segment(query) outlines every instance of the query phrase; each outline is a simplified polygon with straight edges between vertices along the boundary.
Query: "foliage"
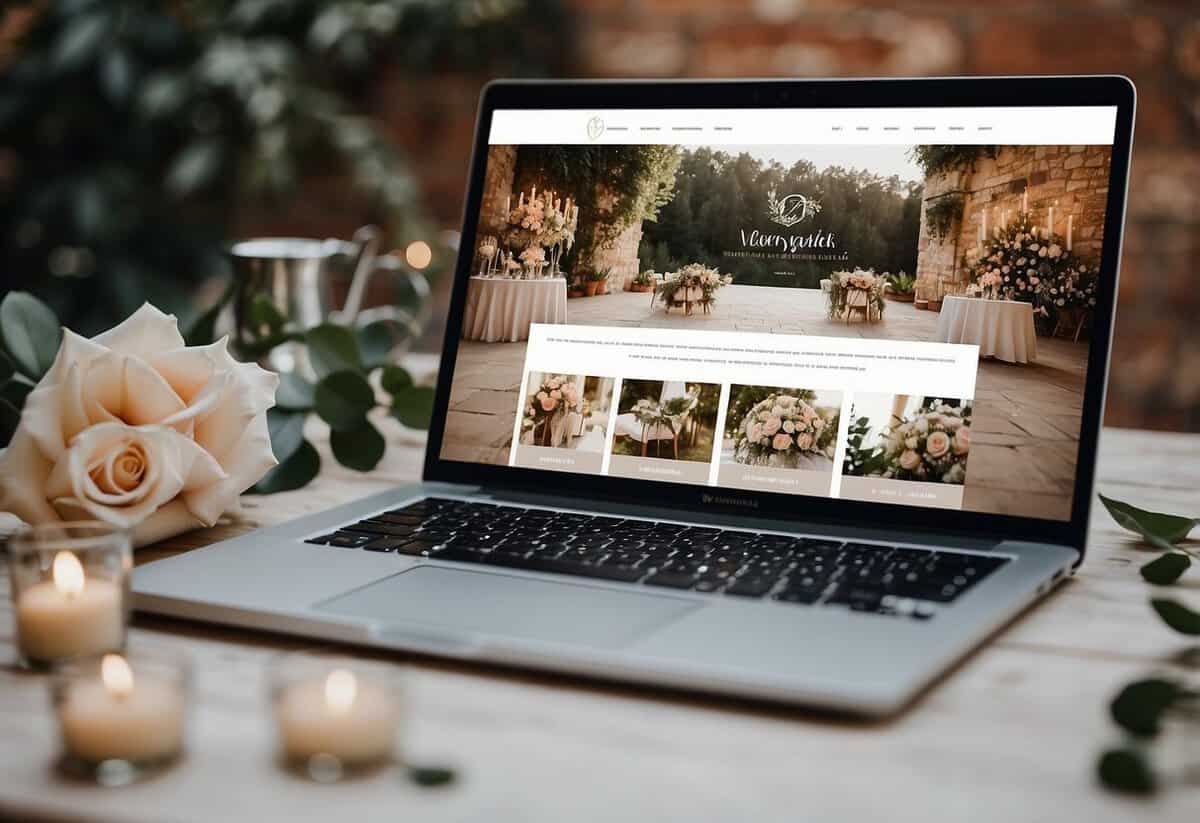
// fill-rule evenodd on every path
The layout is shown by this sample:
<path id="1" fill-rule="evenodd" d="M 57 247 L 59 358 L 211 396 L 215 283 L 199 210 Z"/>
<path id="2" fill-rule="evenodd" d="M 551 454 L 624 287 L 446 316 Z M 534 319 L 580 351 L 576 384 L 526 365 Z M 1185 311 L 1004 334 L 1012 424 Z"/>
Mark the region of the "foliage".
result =
<path id="1" fill-rule="evenodd" d="M 648 286 L 653 285 L 656 281 L 656 272 L 653 270 L 645 270 L 638 273 L 633 277 L 632 282 L 634 285 L 643 286 Z"/>
<path id="2" fill-rule="evenodd" d="M 700 289 L 701 295 L 698 302 L 710 306 L 716 303 L 716 292 L 727 283 L 730 278 L 722 276 L 719 271 L 699 263 L 691 263 L 682 267 L 677 271 L 667 273 L 663 281 L 656 286 L 656 296 L 669 308 L 684 305 L 687 301 L 676 298 L 676 293 L 681 290 Z"/>
<path id="3" fill-rule="evenodd" d="M 523 145 L 518 155 L 517 179 L 532 179 L 536 185 L 567 193 L 574 198 L 581 212 L 576 234 L 576 251 L 565 259 L 575 259 L 567 266 L 586 266 L 596 249 L 608 247 L 628 226 L 638 221 L 655 221 L 662 207 L 672 199 L 681 153 L 676 146 L 661 145 L 569 146 L 553 145 Z"/>
<path id="4" fill-rule="evenodd" d="M 964 170 L 974 170 L 976 161 L 981 157 L 993 159 L 997 156 L 999 149 L 993 145 L 916 145 L 909 150 L 909 157 L 923 169 L 927 178 L 953 171 Z"/>
<path id="5" fill-rule="evenodd" d="M 373 80 L 386 68 L 408 75 L 450 65 L 457 71 L 501 59 L 496 73 L 540 71 L 565 21 L 554 0 L 479 3 L 472 0 L 135 0 L 30 0 L 28 22 L 7 55 L 0 99 L 0 153 L 5 159 L 0 201 L 0 264 L 12 288 L 32 289 L 51 304 L 68 325 L 89 334 L 111 326 L 145 300 L 184 314 L 193 283 L 225 272 L 224 246 L 247 207 L 271 207 L 301 190 L 307 180 L 340 176 L 360 191 L 366 209 L 395 220 L 420 217 L 411 167 L 365 116 Z"/>
<path id="6" fill-rule="evenodd" d="M 1097 763 L 1097 775 L 1102 784 L 1115 791 L 1142 795 L 1154 793 L 1162 782 L 1148 754 L 1147 745 L 1160 737 L 1165 721 L 1174 720 L 1190 728 L 1180 733 L 1195 735 L 1195 726 L 1200 720 L 1200 685 L 1186 679 L 1182 673 L 1166 672 L 1156 676 L 1137 680 L 1123 687 L 1110 704 L 1111 719 L 1131 738 L 1128 743 L 1103 752 Z M 1141 576 L 1153 586 L 1167 586 L 1175 583 L 1198 556 L 1194 548 L 1186 543 L 1188 536 L 1200 519 L 1149 511 L 1100 495 L 1100 499 L 1117 524 L 1139 535 L 1147 545 L 1164 553 L 1141 567 Z M 1200 614 L 1177 600 L 1166 597 L 1153 597 L 1149 604 L 1168 627 L 1186 636 L 1200 636 Z M 1200 645 L 1169 658 L 1178 666 L 1200 654 Z"/>
<path id="7" fill-rule="evenodd" d="M 917 280 L 915 276 L 909 275 L 902 271 L 897 274 L 885 274 L 884 278 L 887 284 L 893 292 L 900 294 L 912 294 L 915 292 Z"/>
<path id="8" fill-rule="evenodd" d="M 584 276 L 584 281 L 591 282 L 602 283 L 608 280 L 611 273 L 611 269 L 595 269 L 587 272 Z"/>
<path id="9" fill-rule="evenodd" d="M 339 463 L 360 472 L 375 468 L 387 448 L 384 439 L 367 415 L 381 405 L 407 427 L 426 428 L 432 411 L 433 388 L 415 385 L 407 371 L 372 355 L 362 343 L 364 335 L 339 326 L 321 325 L 302 334 L 317 378 L 315 384 L 295 374 L 282 374 L 275 407 L 267 413 L 272 448 L 279 463 L 250 491 L 268 493 L 300 488 L 313 479 L 321 468 L 318 452 L 304 436 L 305 420 L 314 413 L 331 427 L 331 449 Z M 0 353 L 0 444 L 6 445 L 16 427 L 26 396 L 52 363 L 62 337 L 62 329 L 50 308 L 25 292 L 11 292 L 0 304 L 3 346 Z M 376 390 L 368 380 L 375 373 L 388 402 L 380 404 Z M 27 356 L 29 352 L 39 353 L 35 359 Z"/>
<path id="10" fill-rule="evenodd" d="M 753 257 L 725 257 L 726 250 L 742 248 L 741 230 L 779 228 L 767 218 L 769 192 L 803 192 L 821 202 L 819 221 L 809 224 L 835 235 L 838 249 L 852 249 L 858 261 L 879 271 L 915 270 L 922 203 L 920 185 L 895 176 L 884 178 L 867 171 L 833 166 L 821 170 L 805 159 L 786 167 L 777 162 L 765 162 L 746 153 L 735 154 L 705 147 L 684 150 L 676 179 L 674 198 L 663 206 L 656 222 L 645 224 L 638 256 L 643 266 L 669 272 L 692 260 L 732 273 L 739 284 L 816 288 L 829 269 L 829 263 L 816 260 L 787 260 L 787 270 L 796 274 L 791 279 L 778 276 L 778 261 Z"/>
<path id="11" fill-rule="evenodd" d="M 961 219 L 963 214 L 965 198 L 961 193 L 953 192 L 932 198 L 925 208 L 925 218 L 927 231 L 931 237 L 940 242 L 948 236 L 953 228 Z"/>

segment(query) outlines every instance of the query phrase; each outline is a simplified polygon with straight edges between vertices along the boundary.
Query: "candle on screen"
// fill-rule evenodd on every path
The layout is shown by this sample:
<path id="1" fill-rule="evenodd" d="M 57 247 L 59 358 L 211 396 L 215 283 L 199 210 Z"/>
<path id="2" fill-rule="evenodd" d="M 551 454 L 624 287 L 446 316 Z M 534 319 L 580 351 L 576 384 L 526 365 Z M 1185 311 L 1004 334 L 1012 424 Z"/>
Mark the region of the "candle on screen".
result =
<path id="1" fill-rule="evenodd" d="M 1053 238 L 1053 229 L 1055 205 L 1059 202 L 1056 200 L 1053 205 L 1050 206 L 1048 210 L 1047 227 L 1047 238 Z"/>
<path id="2" fill-rule="evenodd" d="M 30 660 L 49 662 L 119 650 L 124 640 L 124 608 L 121 588 L 112 581 L 87 576 L 78 558 L 71 551 L 59 551 L 53 559 L 51 580 L 36 583 L 19 594 L 16 610 L 18 645 L 23 656 Z"/>
<path id="3" fill-rule="evenodd" d="M 331 670 L 325 677 L 301 681 L 287 687 L 277 701 L 276 711 L 282 750 L 289 760 L 306 760 L 317 755 L 331 755 L 346 764 L 363 764 L 386 759 L 392 755 L 401 714 L 398 697 L 375 683 L 357 678 L 349 669 Z"/>
<path id="4" fill-rule="evenodd" d="M 181 685 L 144 673 L 134 673 L 125 657 L 115 654 L 106 654 L 101 661 L 99 676 L 80 678 L 67 686 L 57 707 L 64 745 L 69 754 L 91 763 L 113 760 L 151 762 L 172 757 L 180 751 L 183 739 L 185 699 Z"/>
<path id="5" fill-rule="evenodd" d="M 1023 191 L 1021 210 L 1023 214 L 1028 212 L 1028 190 Z"/>
<path id="6" fill-rule="evenodd" d="M 1068 216 L 1066 245 L 1068 253 L 1072 250 L 1073 240 L 1073 214 Z"/>
<path id="7" fill-rule="evenodd" d="M 519 200 L 518 207 L 523 207 L 524 201 L 524 193 L 523 191 L 519 193 Z"/>
<path id="8" fill-rule="evenodd" d="M 505 213 L 507 216 L 511 211 L 511 195 L 506 196 L 505 209 Z"/>
<path id="9" fill-rule="evenodd" d="M 982 211 L 981 237 L 981 241 L 986 241 L 986 239 L 988 228 L 987 209 L 985 207 Z"/>

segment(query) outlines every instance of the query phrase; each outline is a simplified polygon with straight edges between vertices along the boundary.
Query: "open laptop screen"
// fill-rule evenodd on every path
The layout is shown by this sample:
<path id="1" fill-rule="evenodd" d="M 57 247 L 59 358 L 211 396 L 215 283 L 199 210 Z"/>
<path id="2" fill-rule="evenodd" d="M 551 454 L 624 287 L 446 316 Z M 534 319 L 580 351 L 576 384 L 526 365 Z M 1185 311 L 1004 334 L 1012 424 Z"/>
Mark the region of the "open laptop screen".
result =
<path id="1" fill-rule="evenodd" d="M 1117 108 L 1089 107 L 856 109 L 504 110 L 493 111 L 477 231 L 469 238 L 474 254 L 440 455 L 445 460 L 744 490 L 1063 520 L 1071 518 L 1092 315 L 1099 277 Z"/>

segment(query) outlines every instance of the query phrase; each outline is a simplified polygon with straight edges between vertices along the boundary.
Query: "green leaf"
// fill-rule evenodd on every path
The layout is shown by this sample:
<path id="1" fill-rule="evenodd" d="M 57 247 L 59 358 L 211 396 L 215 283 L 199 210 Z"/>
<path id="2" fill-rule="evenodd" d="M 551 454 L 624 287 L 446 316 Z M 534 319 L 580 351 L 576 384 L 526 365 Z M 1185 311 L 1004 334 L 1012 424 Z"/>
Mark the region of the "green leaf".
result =
<path id="1" fill-rule="evenodd" d="M 409 766 L 408 771 L 409 779 L 415 784 L 423 788 L 429 788 L 445 786 L 453 783 L 456 779 L 456 772 L 452 769 L 447 767 L 425 766 Z"/>
<path id="2" fill-rule="evenodd" d="M 1190 635 L 1200 635 L 1200 614 L 1172 599 L 1151 599 L 1151 605 L 1163 620 L 1173 629 L 1183 634 Z"/>
<path id="3" fill-rule="evenodd" d="M 307 485 L 320 471 L 320 457 L 316 449 L 305 439 L 292 455 L 271 470 L 250 489 L 247 493 L 260 494 L 270 494 L 297 489 Z"/>
<path id="4" fill-rule="evenodd" d="M 395 395 L 412 386 L 413 382 L 410 374 L 404 369 L 398 366 L 384 366 L 380 376 L 381 386 L 389 395 Z"/>
<path id="5" fill-rule="evenodd" d="M 227 304 L 235 295 L 238 287 L 236 279 L 230 282 L 216 303 L 197 317 L 184 335 L 187 346 L 202 346 L 211 344 L 216 338 L 216 324 L 221 313 Z"/>
<path id="6" fill-rule="evenodd" d="M 0 385 L 5 383 L 14 375 L 14 366 L 10 358 L 0 349 Z"/>
<path id="7" fill-rule="evenodd" d="M 16 430 L 19 423 L 21 414 L 19 409 L 12 404 L 7 399 L 0 398 L 0 448 L 7 446 Z"/>
<path id="8" fill-rule="evenodd" d="M 287 411 L 276 408 L 268 409 L 267 420 L 273 453 L 280 463 L 284 462 L 296 452 L 304 441 L 304 425 L 307 414 L 300 412 Z"/>
<path id="9" fill-rule="evenodd" d="M 258 293 L 253 298 L 248 310 L 248 319 L 255 332 L 261 336 L 265 336 L 262 330 L 266 327 L 266 334 L 278 333 L 286 323 L 286 319 L 280 311 L 271 297 L 264 293 Z"/>
<path id="10" fill-rule="evenodd" d="M 1162 679 L 1152 678 L 1134 682 L 1124 687 L 1110 705 L 1111 716 L 1117 724 L 1132 734 L 1142 737 L 1152 737 L 1160 731 L 1160 720 L 1165 711 L 1170 708 L 1180 695 L 1180 690 L 1175 683 Z"/>
<path id="11" fill-rule="evenodd" d="M 354 332 L 344 327 L 325 323 L 308 331 L 306 337 L 309 353 L 310 362 L 318 377 L 322 378 L 335 372 L 344 371 L 362 372 L 363 366 Z"/>
<path id="12" fill-rule="evenodd" d="M 1190 531 L 1199 523 L 1200 519 L 1164 514 L 1141 509 L 1128 504 L 1099 495 L 1100 499 L 1116 522 L 1121 526 L 1144 537 L 1150 544 L 1160 548 L 1167 549 L 1186 538 Z"/>
<path id="13" fill-rule="evenodd" d="M 353 429 L 341 430 L 335 429 L 331 431 L 331 447 L 335 458 L 344 466 L 364 473 L 375 468 L 384 455 L 386 443 L 383 437 L 370 422 L 364 420 L 361 426 Z"/>
<path id="14" fill-rule="evenodd" d="M 129 96 L 133 86 L 135 70 L 133 61 L 128 51 L 120 47 L 116 47 L 109 50 L 102 59 L 100 75 L 101 83 L 110 100 L 122 104 Z"/>
<path id="15" fill-rule="evenodd" d="M 213 181 L 222 163 L 225 148 L 219 140 L 210 138 L 191 142 L 175 158 L 166 174 L 165 184 L 168 190 L 178 196 L 183 196 L 204 188 Z"/>
<path id="16" fill-rule="evenodd" d="M 394 395 L 391 414 L 406 426 L 416 429 L 427 429 L 431 418 L 435 396 L 434 388 L 413 386 Z"/>
<path id="17" fill-rule="evenodd" d="M 14 291 L 9 293 L 0 304 L 0 333 L 7 351 L 19 371 L 34 380 L 39 380 L 52 365 L 62 339 L 62 330 L 52 310 L 27 292 Z"/>
<path id="18" fill-rule="evenodd" d="M 282 373 L 280 377 L 280 382 L 276 394 L 276 406 L 283 409 L 298 411 L 306 411 L 311 409 L 315 401 L 315 385 L 293 373 Z"/>
<path id="19" fill-rule="evenodd" d="M 1098 763 L 1098 777 L 1103 784 L 1110 789 L 1129 794 L 1147 795 L 1155 792 L 1156 784 L 1154 776 L 1145 760 L 1140 753 L 1129 749 L 1112 749 L 1103 754 Z"/>
<path id="20" fill-rule="evenodd" d="M 365 421 L 366 414 L 375 406 L 375 394 L 371 386 L 361 374 L 350 371 L 342 371 L 327 376 L 318 383 L 314 395 L 314 406 L 319 416 L 335 430 L 349 430 L 359 428 Z"/>
<path id="21" fill-rule="evenodd" d="M 1148 582 L 1154 585 L 1168 585 L 1174 583 L 1191 565 L 1190 558 L 1185 554 L 1178 552 L 1169 552 L 1142 566 L 1140 570 L 1141 576 Z"/>
<path id="22" fill-rule="evenodd" d="M 56 67 L 61 70 L 72 70 L 78 68 L 96 56 L 108 34 L 109 16 L 105 11 L 75 15 L 66 25 L 54 46 L 53 61 Z"/>
<path id="23" fill-rule="evenodd" d="M 356 328 L 356 334 L 364 366 L 368 371 L 388 365 L 389 355 L 398 342 L 394 328 L 396 324 L 387 320 L 379 320 Z"/>

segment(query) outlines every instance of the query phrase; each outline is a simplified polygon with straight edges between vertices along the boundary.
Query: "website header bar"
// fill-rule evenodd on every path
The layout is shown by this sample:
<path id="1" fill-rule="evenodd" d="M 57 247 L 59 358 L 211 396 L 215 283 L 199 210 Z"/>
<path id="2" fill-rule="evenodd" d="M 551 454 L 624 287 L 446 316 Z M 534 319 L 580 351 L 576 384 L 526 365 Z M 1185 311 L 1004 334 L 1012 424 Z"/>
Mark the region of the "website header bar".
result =
<path id="1" fill-rule="evenodd" d="M 1111 145 L 1115 134 L 1117 107 L 1086 107 L 879 108 L 865 109 L 728 109 L 498 110 L 493 113 L 489 143 L 496 145 L 548 144 L 561 145 L 579 144 L 764 145 L 896 144 Z"/>

